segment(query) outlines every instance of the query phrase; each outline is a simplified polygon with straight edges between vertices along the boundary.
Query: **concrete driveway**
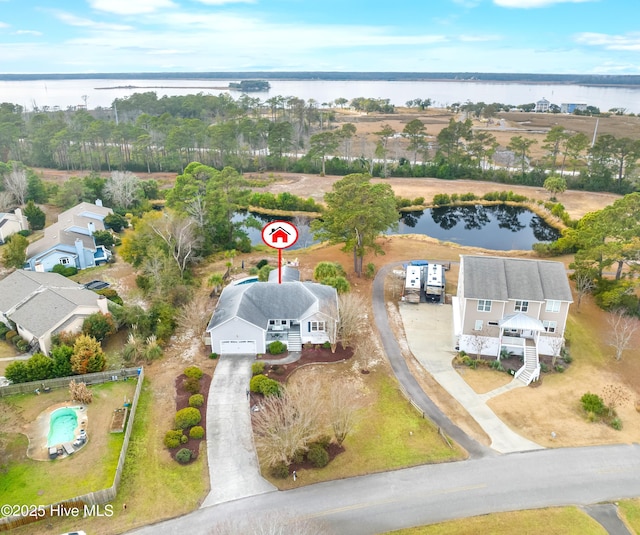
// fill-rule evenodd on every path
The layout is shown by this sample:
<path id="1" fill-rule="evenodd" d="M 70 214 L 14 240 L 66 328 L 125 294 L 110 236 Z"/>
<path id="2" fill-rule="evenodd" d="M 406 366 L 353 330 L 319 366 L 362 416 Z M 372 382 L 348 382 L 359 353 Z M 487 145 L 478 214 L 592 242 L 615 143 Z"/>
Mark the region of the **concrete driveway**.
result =
<path id="1" fill-rule="evenodd" d="M 490 396 L 477 394 L 453 368 L 451 363 L 454 356 L 454 342 L 452 309 L 451 305 L 426 303 L 417 305 L 401 303 L 399 307 L 403 322 L 407 341 L 414 356 L 442 387 L 460 403 L 478 423 L 491 439 L 491 448 L 501 453 L 526 451 L 543 448 L 541 446 L 515 433 L 495 415 L 485 402 Z M 507 387 L 502 387 L 501 391 L 524 386 L 521 382 L 515 380 Z"/>
<path id="2" fill-rule="evenodd" d="M 256 360 L 254 355 L 223 355 L 217 365 L 210 388 L 207 406 L 207 450 L 211 490 L 200 507 L 206 507 L 233 500 L 277 490 L 261 476 L 253 439 L 250 410 L 247 392 L 251 375 L 251 364 Z"/>

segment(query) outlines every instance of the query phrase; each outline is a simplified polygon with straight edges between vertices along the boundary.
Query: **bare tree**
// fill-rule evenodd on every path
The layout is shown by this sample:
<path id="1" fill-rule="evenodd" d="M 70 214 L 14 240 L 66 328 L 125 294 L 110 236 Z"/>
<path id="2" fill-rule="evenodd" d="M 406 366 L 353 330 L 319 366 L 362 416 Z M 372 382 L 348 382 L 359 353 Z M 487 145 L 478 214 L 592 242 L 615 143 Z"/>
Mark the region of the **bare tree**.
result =
<path id="1" fill-rule="evenodd" d="M 26 171 L 24 169 L 20 169 L 17 165 L 14 165 L 11 171 L 5 176 L 4 183 L 5 190 L 10 193 L 16 203 L 20 206 L 24 205 L 28 187 Z"/>
<path id="2" fill-rule="evenodd" d="M 353 341 L 364 329 L 367 323 L 366 305 L 364 299 L 359 295 L 352 292 L 339 294 L 338 299 L 338 304 L 340 321 L 337 334 L 343 348 L 349 346 Z"/>
<path id="3" fill-rule="evenodd" d="M 638 327 L 638 320 L 628 315 L 622 309 L 618 309 L 608 314 L 607 322 L 610 328 L 608 345 L 613 347 L 615 351 L 615 357 L 617 361 L 621 361 L 624 352 L 631 344 L 632 339 Z"/>
<path id="4" fill-rule="evenodd" d="M 356 422 L 356 416 L 358 408 L 358 404 L 356 403 L 357 393 L 355 386 L 351 383 L 344 381 L 341 381 L 332 383 L 329 405 L 329 416 L 337 444 L 341 445 L 347 436 L 352 430 Z"/>
<path id="5" fill-rule="evenodd" d="M 334 533 L 327 525 L 316 518 L 293 517 L 281 510 L 277 511 L 262 512 L 258 515 L 246 515 L 242 518 L 231 519 L 215 523 L 208 535 L 288 535 L 292 534 L 301 535 L 330 535 Z"/>
<path id="6" fill-rule="evenodd" d="M 208 299 L 206 295 L 199 294 L 189 301 L 181 310 L 178 315 L 177 320 L 178 325 L 185 331 L 191 330 L 199 336 L 204 333 L 211 315 L 209 309 Z"/>
<path id="7" fill-rule="evenodd" d="M 595 287 L 595 282 L 593 276 L 589 272 L 585 271 L 576 271 L 572 277 L 575 283 L 576 291 L 578 299 L 576 305 L 578 310 L 580 309 L 580 305 L 582 300 L 585 295 L 590 294 Z"/>
<path id="8" fill-rule="evenodd" d="M 195 220 L 190 217 L 184 217 L 172 212 L 165 212 L 160 220 L 156 223 L 150 225 L 154 232 L 167 244 L 170 253 L 177 265 L 182 278 L 184 278 L 184 272 L 188 264 L 196 261 L 195 251 L 198 244 L 199 240 L 195 232 Z"/>
<path id="9" fill-rule="evenodd" d="M 187 206 L 186 210 L 189 215 L 195 220 L 199 228 L 204 228 L 207 214 L 207 205 L 206 201 L 202 195 L 198 194 L 192 200 Z"/>
<path id="10" fill-rule="evenodd" d="M 0 191 L 0 212 L 6 212 L 17 205 L 13 195 L 7 191 Z"/>
<path id="11" fill-rule="evenodd" d="M 113 171 L 105 184 L 104 192 L 111 200 L 115 206 L 127 209 L 131 206 L 138 197 L 140 190 L 140 181 L 137 176 L 128 171 Z"/>
<path id="12" fill-rule="evenodd" d="M 626 403 L 630 400 L 630 393 L 621 385 L 608 384 L 604 387 L 602 397 L 603 400 L 607 406 L 609 413 L 609 417 L 613 417 L 616 408 Z"/>
<path id="13" fill-rule="evenodd" d="M 281 463 L 290 464 L 298 452 L 306 450 L 309 443 L 317 439 L 322 433 L 321 419 L 323 407 L 319 392 L 319 384 L 315 382 L 309 382 L 301 386 L 291 386 L 283 387 L 280 396 L 267 396 L 262 403 L 262 409 L 253 415 L 253 425 L 256 448 L 263 461 L 270 466 L 275 466 Z"/>
<path id="14" fill-rule="evenodd" d="M 72 399 L 74 401 L 85 404 L 90 404 L 92 401 L 92 392 L 88 390 L 87 385 L 83 382 L 78 383 L 77 384 L 75 380 L 71 380 L 69 384 L 69 388 Z"/>
<path id="15" fill-rule="evenodd" d="M 484 327 L 482 330 L 476 331 L 472 334 L 471 344 L 476 353 L 476 359 L 480 359 L 484 350 L 489 346 L 489 340 L 486 333 Z"/>
<path id="16" fill-rule="evenodd" d="M 310 223 L 311 219 L 307 217 L 303 216 L 295 216 L 292 221 L 293 225 L 295 225 L 298 230 L 298 238 L 297 242 L 301 247 L 305 248 L 311 244 L 312 238 L 312 234 L 310 228 Z"/>
<path id="17" fill-rule="evenodd" d="M 564 338 L 560 336 L 553 337 L 549 337 L 547 338 L 551 347 L 552 353 L 552 366 L 555 367 L 557 359 L 561 352 L 564 345 Z"/>

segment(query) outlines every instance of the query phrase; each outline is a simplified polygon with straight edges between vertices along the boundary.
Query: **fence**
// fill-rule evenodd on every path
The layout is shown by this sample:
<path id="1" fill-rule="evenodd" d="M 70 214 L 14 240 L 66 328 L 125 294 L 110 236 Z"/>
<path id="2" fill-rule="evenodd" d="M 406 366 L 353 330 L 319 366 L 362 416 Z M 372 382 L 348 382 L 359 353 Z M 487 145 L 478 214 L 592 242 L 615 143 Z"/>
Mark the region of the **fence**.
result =
<path id="1" fill-rule="evenodd" d="M 137 376 L 139 372 L 143 368 L 125 368 L 118 370 L 110 370 L 101 372 L 65 377 L 49 379 L 38 381 L 14 384 L 2 387 L 0 387 L 0 397 L 4 397 L 20 393 L 32 393 L 37 390 L 41 391 L 47 388 L 66 388 L 72 379 L 78 382 L 83 382 L 88 385 L 120 380 L 124 378 Z"/>
<path id="2" fill-rule="evenodd" d="M 92 384 L 96 384 L 121 379 L 125 377 L 137 376 L 138 380 L 132 402 L 126 429 L 112 486 L 108 488 L 96 491 L 42 507 L 38 509 L 31 508 L 30 511 L 33 516 L 15 516 L 0 518 L 0 531 L 8 531 L 14 528 L 31 523 L 52 515 L 51 513 L 57 511 L 68 511 L 72 508 L 77 507 L 81 513 L 94 512 L 96 507 L 107 503 L 115 499 L 123 470 L 127 451 L 138 402 L 144 379 L 144 368 L 125 368 L 117 372 L 105 372 L 83 375 L 82 378 L 88 379 Z M 67 386 L 71 379 L 79 377 L 78 376 L 43 381 L 47 387 L 47 382 L 64 380 Z M 40 386 L 41 382 L 36 383 L 24 383 L 20 385 L 10 385 L 12 386 L 33 385 Z M 38 511 L 44 511 L 44 516 L 40 515 Z M 1 391 L 9 387 L 2 387 Z"/>

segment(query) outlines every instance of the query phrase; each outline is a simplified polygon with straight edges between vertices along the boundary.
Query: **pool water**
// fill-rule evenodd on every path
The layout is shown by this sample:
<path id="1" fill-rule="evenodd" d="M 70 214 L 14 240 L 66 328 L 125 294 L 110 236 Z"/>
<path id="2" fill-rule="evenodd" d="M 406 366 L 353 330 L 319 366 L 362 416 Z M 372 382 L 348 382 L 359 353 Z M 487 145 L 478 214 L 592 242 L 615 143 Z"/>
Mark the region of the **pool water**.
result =
<path id="1" fill-rule="evenodd" d="M 67 442 L 72 442 L 75 438 L 75 430 L 78 424 L 78 419 L 76 411 L 71 408 L 62 408 L 54 411 L 50 417 L 50 428 L 47 440 L 48 447 L 55 446 Z"/>
<path id="2" fill-rule="evenodd" d="M 258 277 L 246 277 L 248 278 L 241 279 L 235 282 L 234 285 L 241 285 L 254 283 L 259 281 Z"/>

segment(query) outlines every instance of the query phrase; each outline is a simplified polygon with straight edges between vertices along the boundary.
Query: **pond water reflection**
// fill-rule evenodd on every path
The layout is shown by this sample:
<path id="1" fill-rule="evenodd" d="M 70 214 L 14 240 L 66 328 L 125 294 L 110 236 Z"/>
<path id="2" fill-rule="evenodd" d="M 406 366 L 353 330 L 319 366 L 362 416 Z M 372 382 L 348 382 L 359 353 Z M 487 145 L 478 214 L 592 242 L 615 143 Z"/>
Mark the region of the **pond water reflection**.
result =
<path id="1" fill-rule="evenodd" d="M 477 205 L 439 207 L 417 212 L 409 212 L 401 214 L 397 231 L 389 231 L 388 234 L 424 234 L 439 240 L 455 242 L 461 245 L 477 247 L 493 250 L 530 250 L 534 243 L 555 241 L 559 236 L 558 231 L 548 225 L 537 215 L 525 208 L 516 206 L 498 205 L 487 206 Z M 276 218 L 291 221 L 299 228 L 299 239 L 291 249 L 303 248 L 316 243 L 309 228 L 310 218 L 297 218 L 275 217 L 252 213 L 239 213 L 234 216 L 233 221 L 247 221 L 249 216 L 253 216 L 260 227 Z M 259 228 L 245 228 L 253 245 L 262 243 L 261 234 Z"/>

